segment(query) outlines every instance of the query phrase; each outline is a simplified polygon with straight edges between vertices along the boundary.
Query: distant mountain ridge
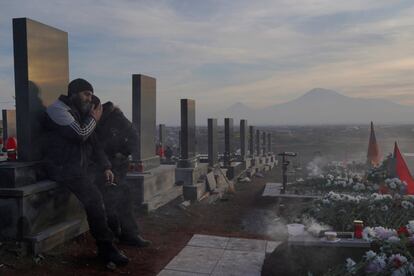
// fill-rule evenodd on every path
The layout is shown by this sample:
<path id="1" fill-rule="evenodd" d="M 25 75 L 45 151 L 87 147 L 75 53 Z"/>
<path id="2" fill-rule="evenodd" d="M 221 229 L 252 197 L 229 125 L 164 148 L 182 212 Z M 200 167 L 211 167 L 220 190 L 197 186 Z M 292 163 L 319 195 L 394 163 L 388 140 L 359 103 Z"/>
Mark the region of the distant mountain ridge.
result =
<path id="1" fill-rule="evenodd" d="M 373 121 L 376 123 L 414 123 L 414 108 L 402 105 L 383 99 L 371 99 L 351 97 L 343 95 L 335 91 L 322 88 L 314 88 L 303 95 L 291 101 L 284 103 L 274 105 L 261 109 L 253 109 L 244 104 L 239 102 L 222 111 L 214 116 L 218 118 L 229 117 L 235 118 L 235 122 L 240 119 L 247 119 L 250 124 L 263 125 L 302 125 L 341 124 L 365 124 Z"/>

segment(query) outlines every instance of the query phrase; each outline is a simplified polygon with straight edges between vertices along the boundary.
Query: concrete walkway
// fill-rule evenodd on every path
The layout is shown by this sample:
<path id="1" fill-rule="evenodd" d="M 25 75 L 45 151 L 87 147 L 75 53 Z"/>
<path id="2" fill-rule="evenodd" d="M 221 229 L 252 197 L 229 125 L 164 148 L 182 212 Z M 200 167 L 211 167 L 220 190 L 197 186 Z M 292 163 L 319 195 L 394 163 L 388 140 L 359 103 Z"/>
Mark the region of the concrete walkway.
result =
<path id="1" fill-rule="evenodd" d="M 228 276 L 232 275 L 237 276 L 260 276 L 262 267 L 266 254 L 270 254 L 281 242 L 261 240 L 234 238 L 195 234 L 185 247 L 158 275 L 161 276 L 197 276 L 206 275 L 219 276 L 217 275 Z"/>

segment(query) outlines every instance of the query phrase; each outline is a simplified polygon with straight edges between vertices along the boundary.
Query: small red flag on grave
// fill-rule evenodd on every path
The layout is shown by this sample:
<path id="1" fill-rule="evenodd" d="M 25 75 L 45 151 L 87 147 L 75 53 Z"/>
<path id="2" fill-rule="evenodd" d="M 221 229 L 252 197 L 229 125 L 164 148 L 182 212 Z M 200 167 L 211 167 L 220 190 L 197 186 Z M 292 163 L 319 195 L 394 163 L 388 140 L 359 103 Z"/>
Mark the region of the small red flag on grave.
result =
<path id="1" fill-rule="evenodd" d="M 379 166 L 381 161 L 381 157 L 375 134 L 373 122 L 371 122 L 371 129 L 369 142 L 367 156 L 367 164 L 373 167 L 375 167 Z"/>
<path id="2" fill-rule="evenodd" d="M 398 178 L 402 181 L 405 181 L 407 184 L 407 194 L 414 194 L 414 180 L 403 157 L 400 151 L 396 142 L 395 143 L 394 152 L 394 156 L 396 167 L 396 174 Z"/>

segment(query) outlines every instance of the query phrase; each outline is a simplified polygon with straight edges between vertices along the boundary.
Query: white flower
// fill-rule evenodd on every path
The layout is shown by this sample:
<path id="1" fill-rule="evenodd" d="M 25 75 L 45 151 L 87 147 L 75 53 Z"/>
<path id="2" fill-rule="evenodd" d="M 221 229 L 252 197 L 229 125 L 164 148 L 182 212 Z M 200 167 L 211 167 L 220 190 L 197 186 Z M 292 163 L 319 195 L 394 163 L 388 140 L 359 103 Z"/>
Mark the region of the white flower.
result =
<path id="1" fill-rule="evenodd" d="M 414 207 L 414 206 L 411 202 L 404 200 L 401 202 L 402 207 L 405 209 L 410 209 Z"/>
<path id="2" fill-rule="evenodd" d="M 382 254 L 374 257 L 368 264 L 365 269 L 365 272 L 368 273 L 376 273 L 383 272 L 386 266 L 386 256 L 383 254 Z"/>
<path id="3" fill-rule="evenodd" d="M 397 187 L 396 183 L 395 182 L 391 182 L 390 184 L 389 182 L 389 187 L 392 189 L 396 189 Z"/>
<path id="4" fill-rule="evenodd" d="M 414 220 L 410 220 L 408 224 L 406 226 L 407 229 L 410 234 L 414 234 Z"/>
<path id="5" fill-rule="evenodd" d="M 381 208 L 381 210 L 385 212 L 386 211 L 388 211 L 388 206 L 387 205 L 383 205 Z"/>
<path id="6" fill-rule="evenodd" d="M 392 236 L 390 237 L 386 240 L 390 243 L 398 243 L 400 242 L 400 238 L 399 238 L 395 236 Z"/>
<path id="7" fill-rule="evenodd" d="M 354 273 L 356 262 L 351 259 L 352 258 L 347 258 L 346 261 L 346 269 L 347 271 L 352 273 L 353 271 Z"/>
<path id="8" fill-rule="evenodd" d="M 366 259 L 367 260 L 369 260 L 377 256 L 377 255 L 374 251 L 370 250 L 366 252 L 364 256 Z"/>
<path id="9" fill-rule="evenodd" d="M 382 227 L 374 227 L 374 230 L 377 238 L 383 240 L 385 240 L 393 236 L 397 236 L 397 232 L 393 229 L 386 228 Z"/>
<path id="10" fill-rule="evenodd" d="M 363 230 L 362 235 L 363 239 L 370 242 L 375 238 L 376 238 L 376 234 L 373 228 L 369 227 L 365 227 Z"/>
<path id="11" fill-rule="evenodd" d="M 398 268 L 405 264 L 407 262 L 407 258 L 406 257 L 401 255 L 402 254 L 392 254 L 388 259 L 388 264 L 392 265 L 393 266 Z"/>

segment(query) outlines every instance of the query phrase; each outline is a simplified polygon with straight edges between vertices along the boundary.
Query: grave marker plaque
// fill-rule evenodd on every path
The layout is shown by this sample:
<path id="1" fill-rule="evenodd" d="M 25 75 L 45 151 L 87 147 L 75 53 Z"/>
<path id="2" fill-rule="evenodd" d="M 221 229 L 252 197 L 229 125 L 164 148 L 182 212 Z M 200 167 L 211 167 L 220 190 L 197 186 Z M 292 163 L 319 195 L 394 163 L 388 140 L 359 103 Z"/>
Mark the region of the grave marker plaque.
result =
<path id="1" fill-rule="evenodd" d="M 137 153 L 134 154 L 133 158 L 137 161 L 142 163 L 144 171 L 150 170 L 159 166 L 160 162 L 159 156 L 155 156 L 156 146 L 155 142 L 156 140 L 155 136 L 156 130 L 156 79 L 142 74 L 132 74 L 132 120 L 138 132 L 139 141 L 138 146 Z"/>
<path id="2" fill-rule="evenodd" d="M 68 36 L 66 32 L 26 18 L 14 18 L 13 23 L 14 70 L 15 82 L 16 110 L 16 124 L 18 143 L 19 161 L 35 161 L 41 159 L 41 151 L 42 121 L 44 114 L 45 108 L 56 100 L 60 94 L 66 94 L 69 77 L 68 48 Z"/>
<path id="3" fill-rule="evenodd" d="M 218 160 L 218 154 L 217 135 L 218 131 L 217 130 L 217 119 L 208 118 L 208 158 L 209 164 L 210 166 L 214 166 L 217 164 Z"/>

